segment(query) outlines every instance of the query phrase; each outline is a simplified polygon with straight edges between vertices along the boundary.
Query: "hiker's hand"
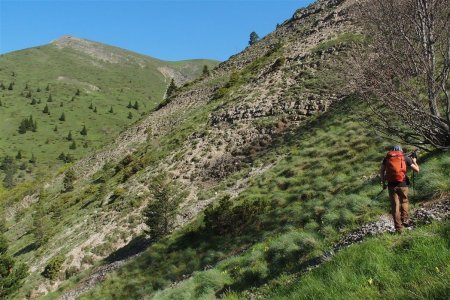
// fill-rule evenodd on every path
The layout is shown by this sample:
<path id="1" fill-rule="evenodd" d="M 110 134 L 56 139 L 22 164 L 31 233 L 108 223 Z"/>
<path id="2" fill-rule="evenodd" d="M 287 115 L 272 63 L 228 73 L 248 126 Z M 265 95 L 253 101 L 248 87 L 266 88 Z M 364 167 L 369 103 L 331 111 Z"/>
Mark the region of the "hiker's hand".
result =
<path id="1" fill-rule="evenodd" d="M 412 160 L 413 163 L 416 164 L 417 164 L 417 158 L 413 157 Z"/>

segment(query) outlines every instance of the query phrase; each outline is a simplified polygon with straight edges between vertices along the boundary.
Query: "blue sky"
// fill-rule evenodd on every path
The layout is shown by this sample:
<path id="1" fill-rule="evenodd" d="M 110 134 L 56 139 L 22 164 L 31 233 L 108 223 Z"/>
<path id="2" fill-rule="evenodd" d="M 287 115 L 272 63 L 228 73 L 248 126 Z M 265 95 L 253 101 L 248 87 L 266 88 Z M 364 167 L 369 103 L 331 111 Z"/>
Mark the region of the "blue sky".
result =
<path id="1" fill-rule="evenodd" d="M 274 30 L 277 23 L 281 23 L 292 16 L 296 9 L 307 6 L 313 0 L 136 0 L 132 1 L 120 0 L 66 0 L 52 1 L 30 0 L 0 0 L 0 54 L 45 44 L 63 35 L 67 34 L 119 47 L 165 60 L 179 60 L 195 58 L 205 58 L 223 60 L 247 47 L 250 31 L 256 31 L 261 37 Z"/>

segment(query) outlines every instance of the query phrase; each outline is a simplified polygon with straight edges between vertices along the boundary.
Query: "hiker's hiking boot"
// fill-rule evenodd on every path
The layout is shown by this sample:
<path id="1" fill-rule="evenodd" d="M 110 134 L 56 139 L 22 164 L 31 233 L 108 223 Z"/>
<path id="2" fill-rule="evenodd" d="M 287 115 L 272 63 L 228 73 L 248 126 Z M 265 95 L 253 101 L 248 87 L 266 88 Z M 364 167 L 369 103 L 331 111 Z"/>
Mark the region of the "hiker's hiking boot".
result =
<path id="1" fill-rule="evenodd" d="M 411 220 L 409 220 L 405 222 L 402 222 L 403 227 L 408 228 L 412 227 L 413 225 Z"/>

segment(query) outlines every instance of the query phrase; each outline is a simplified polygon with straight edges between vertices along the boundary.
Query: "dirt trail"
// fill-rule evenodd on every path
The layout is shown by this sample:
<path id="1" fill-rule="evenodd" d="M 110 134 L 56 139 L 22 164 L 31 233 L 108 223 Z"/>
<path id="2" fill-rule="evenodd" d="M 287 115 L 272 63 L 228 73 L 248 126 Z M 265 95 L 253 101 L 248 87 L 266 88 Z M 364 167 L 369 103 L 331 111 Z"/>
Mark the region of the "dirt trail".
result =
<path id="1" fill-rule="evenodd" d="M 392 219 L 389 215 L 383 215 L 376 221 L 365 224 L 358 229 L 346 235 L 328 251 L 321 256 L 310 260 L 304 263 L 299 275 L 306 273 L 313 269 L 318 267 L 323 263 L 330 260 L 337 252 L 351 245 L 362 241 L 364 238 L 388 232 L 394 232 L 394 227 Z M 417 226 L 421 224 L 427 224 L 436 221 L 441 221 L 450 218 L 450 198 L 446 198 L 445 200 L 435 201 L 423 204 L 423 206 L 418 208 L 413 211 L 411 216 L 412 224 L 408 229 L 412 230 Z M 104 280 L 108 274 L 119 268 L 129 261 L 144 253 L 142 252 L 132 256 L 101 266 L 87 279 L 82 282 L 74 289 L 65 293 L 57 299 L 62 300 L 70 300 L 75 299 L 82 294 L 88 291 Z M 174 287 L 181 282 L 178 282 L 171 285 Z M 185 278 L 188 279 L 190 275 Z"/>

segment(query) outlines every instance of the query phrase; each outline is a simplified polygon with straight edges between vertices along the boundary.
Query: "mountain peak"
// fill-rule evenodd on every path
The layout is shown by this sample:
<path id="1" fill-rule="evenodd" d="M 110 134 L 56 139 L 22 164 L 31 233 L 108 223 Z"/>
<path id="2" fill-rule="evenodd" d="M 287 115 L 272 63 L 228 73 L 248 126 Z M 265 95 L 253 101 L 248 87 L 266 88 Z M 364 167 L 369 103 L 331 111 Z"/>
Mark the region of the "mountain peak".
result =
<path id="1" fill-rule="evenodd" d="M 53 41 L 52 40 L 51 44 L 55 45 L 60 48 L 65 48 L 63 47 L 71 46 L 75 44 L 90 44 L 94 43 L 81 38 L 69 35 L 64 35 Z"/>

